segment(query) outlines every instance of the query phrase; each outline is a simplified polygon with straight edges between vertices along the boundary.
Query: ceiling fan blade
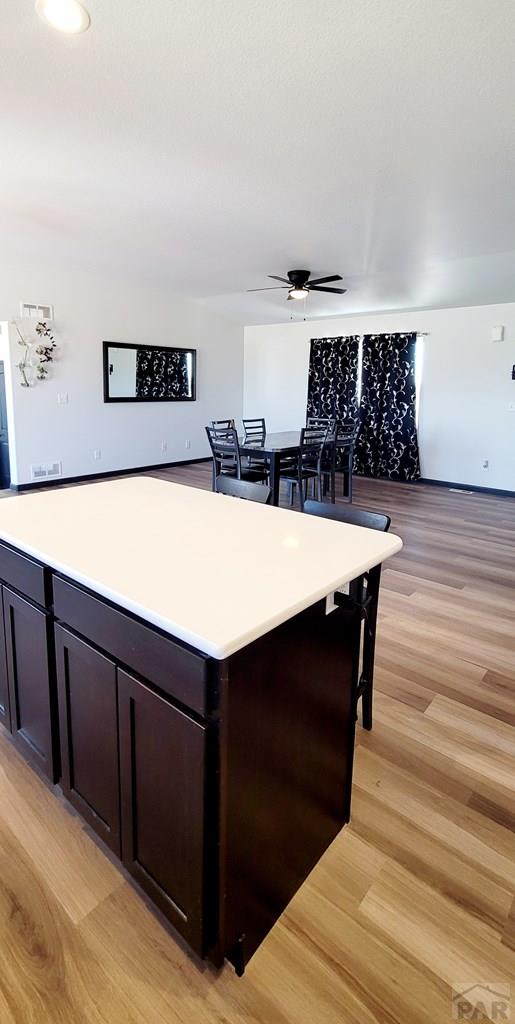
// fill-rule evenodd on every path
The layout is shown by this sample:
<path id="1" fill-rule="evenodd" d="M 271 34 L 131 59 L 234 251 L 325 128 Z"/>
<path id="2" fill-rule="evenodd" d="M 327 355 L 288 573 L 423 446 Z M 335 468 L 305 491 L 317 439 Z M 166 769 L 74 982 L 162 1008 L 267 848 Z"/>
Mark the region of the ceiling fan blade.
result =
<path id="1" fill-rule="evenodd" d="M 327 293 L 342 294 L 346 293 L 347 289 L 332 288 L 315 286 L 308 284 L 307 286 L 310 291 L 323 292 Z"/>
<path id="2" fill-rule="evenodd" d="M 250 292 L 258 292 L 268 290 L 286 290 L 288 286 L 286 285 L 282 285 L 284 286 L 271 286 L 266 288 L 252 289 L 247 289 L 247 293 Z"/>
<path id="3" fill-rule="evenodd" d="M 291 287 L 292 283 L 289 279 L 287 279 L 274 275 L 266 275 L 271 279 L 273 279 L 281 282 Z"/>
<path id="4" fill-rule="evenodd" d="M 328 283 L 336 281 L 340 281 L 344 279 L 339 275 L 333 275 L 307 282 L 310 286 Z"/>

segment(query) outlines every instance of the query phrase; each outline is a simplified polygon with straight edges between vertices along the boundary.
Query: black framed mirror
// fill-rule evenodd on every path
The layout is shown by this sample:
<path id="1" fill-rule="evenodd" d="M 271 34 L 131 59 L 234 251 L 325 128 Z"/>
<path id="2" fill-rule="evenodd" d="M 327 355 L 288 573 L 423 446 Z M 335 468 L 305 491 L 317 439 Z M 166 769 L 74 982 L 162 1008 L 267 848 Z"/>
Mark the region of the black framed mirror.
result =
<path id="1" fill-rule="evenodd" d="M 105 341 L 103 345 L 103 366 L 104 402 L 129 402 L 196 401 L 196 350 L 192 349 Z"/>

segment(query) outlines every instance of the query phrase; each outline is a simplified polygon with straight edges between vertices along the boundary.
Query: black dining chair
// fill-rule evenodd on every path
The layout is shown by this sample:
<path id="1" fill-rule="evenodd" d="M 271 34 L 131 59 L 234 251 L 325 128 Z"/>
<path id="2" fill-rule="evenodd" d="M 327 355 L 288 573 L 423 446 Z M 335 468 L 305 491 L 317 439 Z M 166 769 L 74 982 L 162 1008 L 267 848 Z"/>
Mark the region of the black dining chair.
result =
<path id="1" fill-rule="evenodd" d="M 242 461 L 237 432 L 234 427 L 226 427 L 218 428 L 206 426 L 206 431 L 211 449 L 213 461 L 212 468 L 212 490 L 215 491 L 216 477 L 225 475 L 251 481 L 266 481 L 268 476 L 266 467 L 250 467 L 242 466 Z"/>
<path id="2" fill-rule="evenodd" d="M 215 488 L 216 492 L 235 497 L 250 500 L 256 502 L 267 504 L 270 498 L 271 492 L 269 487 L 261 484 L 225 475 L 217 477 L 215 481 Z"/>
<path id="3" fill-rule="evenodd" d="M 336 428 L 335 448 L 336 450 L 336 469 L 342 473 L 343 479 L 343 484 L 342 495 L 347 502 L 352 503 L 353 489 L 352 491 L 353 477 L 353 470 L 354 454 L 357 436 L 357 428 L 355 424 L 351 423 L 342 423 L 338 422 Z"/>
<path id="4" fill-rule="evenodd" d="M 368 730 L 372 729 L 372 712 L 375 648 L 378 604 L 381 576 L 381 563 L 350 582 L 349 589 L 349 597 L 337 593 L 334 597 L 344 603 L 347 599 L 359 607 L 363 624 L 362 635 L 361 668 L 356 691 L 356 708 L 360 697 L 362 701 L 362 726 Z M 304 512 L 308 514 L 331 519 L 339 522 L 385 532 L 389 530 L 391 520 L 388 515 L 335 505 L 318 501 L 309 500 L 304 503 Z"/>
<path id="5" fill-rule="evenodd" d="M 321 465 L 324 446 L 327 435 L 327 428 L 310 428 L 306 427 L 301 429 L 298 455 L 293 461 L 289 460 L 280 465 L 280 471 L 281 479 L 285 480 L 290 486 L 290 504 L 293 504 L 295 487 L 298 487 L 300 508 L 302 512 L 310 481 L 316 489 L 316 494 L 321 498 Z"/>
<path id="6" fill-rule="evenodd" d="M 320 471 L 321 473 L 321 485 L 322 493 L 319 497 L 325 496 L 329 492 L 331 501 L 334 505 L 336 497 L 337 445 L 336 447 L 337 424 L 336 420 L 328 420 L 326 439 L 323 446 Z"/>

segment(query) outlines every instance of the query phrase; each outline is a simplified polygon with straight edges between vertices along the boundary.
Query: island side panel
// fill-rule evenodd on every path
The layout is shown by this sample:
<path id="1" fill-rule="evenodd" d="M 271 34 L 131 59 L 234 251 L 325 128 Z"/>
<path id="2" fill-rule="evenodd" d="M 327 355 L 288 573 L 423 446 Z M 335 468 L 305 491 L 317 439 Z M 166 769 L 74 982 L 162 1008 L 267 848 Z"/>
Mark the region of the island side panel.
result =
<path id="1" fill-rule="evenodd" d="M 223 942 L 226 956 L 240 971 L 349 817 L 355 726 L 355 697 L 359 652 L 359 615 L 355 609 L 339 607 L 327 616 L 323 600 L 246 647 L 229 658 L 224 730 L 225 755 L 223 769 L 225 780 L 223 802 L 225 822 L 223 887 L 224 891 Z"/>

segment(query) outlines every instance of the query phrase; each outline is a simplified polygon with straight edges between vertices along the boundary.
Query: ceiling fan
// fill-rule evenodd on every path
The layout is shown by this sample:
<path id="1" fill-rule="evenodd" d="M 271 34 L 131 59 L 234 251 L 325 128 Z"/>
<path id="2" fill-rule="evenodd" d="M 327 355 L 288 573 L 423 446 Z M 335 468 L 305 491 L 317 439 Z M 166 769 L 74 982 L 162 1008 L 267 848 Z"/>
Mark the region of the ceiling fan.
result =
<path id="1" fill-rule="evenodd" d="M 266 275 L 271 279 L 282 282 L 280 286 L 269 286 L 268 288 L 250 289 L 247 291 L 254 292 L 269 290 L 289 289 L 287 299 L 302 299 L 306 298 L 310 291 L 331 293 L 338 294 L 345 294 L 346 289 L 340 288 L 323 287 L 328 283 L 342 280 L 341 275 L 333 275 L 309 281 L 311 271 L 305 270 L 292 270 L 287 272 L 287 278 L 280 277 L 273 275 Z"/>

